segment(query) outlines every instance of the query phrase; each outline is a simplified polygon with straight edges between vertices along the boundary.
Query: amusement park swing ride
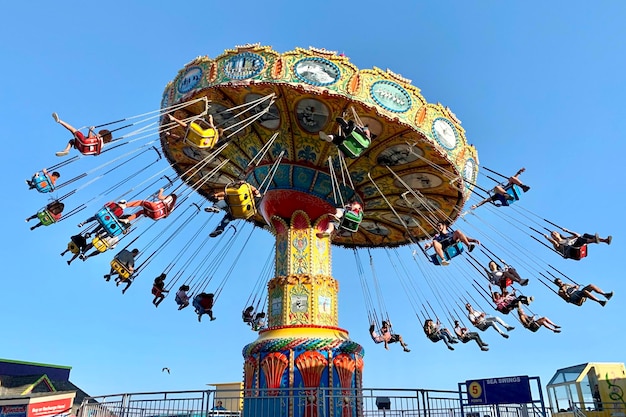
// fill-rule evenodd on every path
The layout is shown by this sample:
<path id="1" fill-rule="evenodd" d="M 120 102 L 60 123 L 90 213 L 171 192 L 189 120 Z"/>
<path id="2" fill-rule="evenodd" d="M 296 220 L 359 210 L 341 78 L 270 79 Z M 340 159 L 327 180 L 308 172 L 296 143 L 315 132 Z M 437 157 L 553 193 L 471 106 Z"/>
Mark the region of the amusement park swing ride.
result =
<path id="1" fill-rule="evenodd" d="M 96 213 L 71 241 L 67 250 L 84 259 L 111 250 L 107 237 L 141 250 L 136 265 L 115 256 L 111 271 L 129 285 L 158 256 L 172 258 L 163 272 L 164 281 L 152 288 L 155 299 L 172 289 L 172 297 L 179 285 L 186 286 L 191 299 L 210 290 L 217 300 L 227 278 L 216 284 L 207 279 L 217 261 L 236 249 L 233 237 L 243 233 L 261 230 L 274 236 L 275 244 L 246 304 L 267 313 L 256 340 L 244 347 L 244 387 L 251 396 L 254 389 L 333 388 L 351 392 L 361 387 L 364 349 L 340 325 L 338 317 L 339 282 L 332 276 L 331 251 L 333 244 L 354 251 L 370 321 L 390 320 L 379 308 L 367 288 L 379 285 L 375 277 L 368 285 L 359 253 L 385 247 L 394 265 L 401 264 L 396 247 L 412 246 L 417 266 L 428 282 L 450 262 L 468 266 L 461 274 L 466 276 L 473 293 L 440 293 L 436 299 L 459 299 L 458 303 L 435 308 L 452 321 L 462 317 L 465 303 L 480 304 L 487 293 L 483 259 L 500 261 L 497 248 L 481 245 L 479 250 L 458 241 L 443 249 L 443 259 L 420 242 L 434 239 L 440 222 L 451 224 L 467 215 L 464 209 L 468 199 L 492 192 L 478 186 L 478 152 L 467 140 L 461 122 L 447 106 L 427 102 L 410 80 L 388 70 L 356 68 L 345 56 L 322 49 L 296 49 L 282 54 L 257 44 L 227 50 L 217 58 L 199 57 L 188 63 L 165 88 L 159 111 L 104 124 L 108 136 L 82 133 L 71 145 L 82 155 L 72 156 L 32 177 L 31 186 L 40 192 L 58 194 L 54 201 L 68 203 L 89 185 L 92 190 L 103 175 L 123 172 L 116 184 L 60 216 L 46 206 L 35 215 L 43 226 L 50 226 L 90 207 Z M 95 155 L 100 164 L 62 183 L 49 177 L 53 171 L 71 172 L 75 162 Z M 408 283 L 407 294 L 420 319 L 438 315 L 429 301 Z M 562 275 L 557 269 L 530 265 L 545 284 Z M 512 205 L 524 193 L 518 185 L 507 187 L 506 205 Z M 213 217 L 203 212 L 223 212 L 222 224 L 208 236 L 208 224 Z M 185 225 L 202 216 L 203 226 L 189 231 Z M 170 243 L 176 238 L 184 238 L 184 247 L 177 253 Z M 77 188 L 63 195 L 58 189 L 74 184 Z M 160 232 L 150 240 L 144 232 L 153 228 Z M 156 162 L 164 158 L 170 164 L 160 171 Z M 337 402 L 334 408 L 358 407 Z M 395 274 L 408 275 L 404 264 Z M 540 225 L 531 228 L 541 235 Z M 135 178 L 147 178 L 137 185 Z M 415 281 L 407 276 L 404 283 Z"/>

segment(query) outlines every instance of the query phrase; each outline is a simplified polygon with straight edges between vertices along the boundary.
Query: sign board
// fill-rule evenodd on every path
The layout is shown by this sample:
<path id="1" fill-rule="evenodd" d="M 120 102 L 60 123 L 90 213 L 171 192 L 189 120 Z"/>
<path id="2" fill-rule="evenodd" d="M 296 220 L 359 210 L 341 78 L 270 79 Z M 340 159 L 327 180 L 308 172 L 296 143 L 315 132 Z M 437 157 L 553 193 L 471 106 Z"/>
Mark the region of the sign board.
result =
<path id="1" fill-rule="evenodd" d="M 27 411 L 27 405 L 25 404 L 23 405 L 6 405 L 0 406 L 0 417 L 26 417 Z"/>
<path id="2" fill-rule="evenodd" d="M 477 380 L 467 380 L 466 385 L 469 405 L 513 404 L 515 403 L 519 404 L 532 402 L 531 390 L 528 376 L 517 376 L 513 377 L 506 377 Z"/>

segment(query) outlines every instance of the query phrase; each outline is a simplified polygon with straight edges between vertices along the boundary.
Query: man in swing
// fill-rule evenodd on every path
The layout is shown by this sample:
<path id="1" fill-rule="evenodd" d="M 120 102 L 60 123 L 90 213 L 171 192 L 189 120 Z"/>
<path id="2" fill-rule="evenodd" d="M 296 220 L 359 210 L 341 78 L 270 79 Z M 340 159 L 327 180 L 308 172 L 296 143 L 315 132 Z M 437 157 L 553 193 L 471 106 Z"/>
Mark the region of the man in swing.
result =
<path id="1" fill-rule="evenodd" d="M 559 287 L 558 295 L 568 303 L 580 306 L 585 302 L 587 298 L 599 303 L 601 306 L 605 306 L 608 300 L 612 299 L 613 292 L 606 293 L 594 284 L 590 284 L 580 289 L 580 285 L 571 285 L 563 283 L 561 279 L 556 278 L 553 283 Z M 603 295 L 607 300 L 601 300 L 594 296 L 592 292 Z"/>
<path id="2" fill-rule="evenodd" d="M 562 228 L 563 232 L 571 234 L 567 237 L 563 236 L 557 231 L 553 231 L 548 235 L 543 235 L 553 246 L 555 251 L 562 255 L 565 259 L 572 258 L 572 251 L 575 252 L 583 246 L 590 243 L 597 243 L 595 244 L 604 243 L 610 245 L 612 241 L 612 236 L 609 235 L 607 238 L 600 238 L 598 232 L 594 235 L 586 233 L 582 235 L 572 231 Z"/>
<path id="3" fill-rule="evenodd" d="M 107 281 L 111 280 L 112 275 L 119 275 L 115 278 L 116 286 L 119 286 L 122 281 L 126 281 L 126 287 L 122 291 L 123 295 L 132 283 L 132 274 L 134 273 L 135 259 L 139 253 L 139 249 L 134 249 L 130 251 L 123 249 L 116 256 L 115 254 L 115 259 L 127 269 L 131 275 L 129 278 L 122 278 L 116 270 L 112 267 L 109 273 L 104 275 L 104 279 Z"/>
<path id="4" fill-rule="evenodd" d="M 499 206 L 509 206 L 509 201 L 515 200 L 515 197 L 511 196 L 507 191 L 514 185 L 518 185 L 524 193 L 530 190 L 530 187 L 522 183 L 522 181 L 518 178 L 525 170 L 525 168 L 521 168 L 515 175 L 509 178 L 507 184 L 498 184 L 492 191 L 492 195 L 475 205 L 471 206 L 472 211 L 473 210 L 489 202 L 494 203 L 499 202 Z"/>
<path id="5" fill-rule="evenodd" d="M 473 251 L 475 246 L 480 244 L 479 240 L 473 238 L 467 237 L 464 233 L 459 230 L 451 231 L 448 229 L 449 223 L 446 221 L 441 221 L 437 223 L 438 233 L 434 236 L 432 241 L 424 245 L 424 249 L 429 249 L 430 247 L 434 247 L 435 252 L 441 259 L 440 263 L 443 267 L 449 265 L 449 261 L 445 259 L 444 250 L 459 241 L 465 244 L 470 252 Z"/>
<path id="6" fill-rule="evenodd" d="M 69 124 L 60 119 L 57 113 L 52 113 L 52 116 L 56 122 L 60 124 L 73 134 L 74 138 L 70 140 L 63 151 L 56 152 L 56 156 L 61 157 L 68 155 L 73 146 L 83 154 L 80 143 L 85 143 L 101 141 L 102 144 L 110 143 L 112 140 L 112 135 L 110 131 L 106 129 L 102 129 L 96 134 L 93 127 L 89 128 L 87 137 L 85 137 L 83 133 Z M 97 155 L 101 152 L 99 151 L 91 153 L 83 153 L 91 155 L 92 154 Z"/>

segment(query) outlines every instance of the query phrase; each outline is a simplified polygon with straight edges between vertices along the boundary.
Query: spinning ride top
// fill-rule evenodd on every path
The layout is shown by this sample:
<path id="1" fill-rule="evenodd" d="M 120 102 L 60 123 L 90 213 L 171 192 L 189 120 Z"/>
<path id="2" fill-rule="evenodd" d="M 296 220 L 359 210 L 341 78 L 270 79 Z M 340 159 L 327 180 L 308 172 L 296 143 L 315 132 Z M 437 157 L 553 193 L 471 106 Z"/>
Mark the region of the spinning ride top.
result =
<path id="1" fill-rule="evenodd" d="M 393 247 L 431 236 L 436 218 L 457 219 L 477 177 L 478 160 L 475 148 L 467 143 L 461 121 L 445 106 L 428 103 L 410 81 L 388 70 L 356 68 L 345 56 L 322 49 L 297 49 L 282 54 L 254 43 L 226 51 L 215 59 L 200 56 L 187 64 L 165 88 L 161 108 L 206 97 L 209 111 L 201 101 L 174 112 L 177 119 L 196 120 L 210 116 L 221 136 L 213 148 L 201 148 L 186 140 L 184 127 L 160 136 L 165 154 L 176 171 L 205 197 L 242 179 L 264 192 L 256 213 L 246 219 L 271 230 L 277 241 L 275 277 L 268 282 L 268 328 L 260 332 L 259 338 L 244 348 L 244 386 L 246 394 L 244 409 L 252 410 L 259 395 L 269 395 L 277 400 L 255 415 L 268 415 L 270 406 L 290 411 L 290 415 L 309 415 L 319 404 L 315 389 L 330 388 L 353 394 L 361 387 L 364 349 L 349 339 L 348 332 L 338 326 L 338 281 L 331 276 L 331 243 L 347 247 Z M 352 201 L 360 202 L 364 214 L 355 232 L 342 230 L 330 237 L 323 234 L 336 208 Z M 370 131 L 366 141 L 362 134 L 339 146 L 320 138 L 345 134 L 345 127 L 335 119 L 342 118 Z M 359 415 L 359 405 L 326 398 L 325 407 L 332 407 L 338 413 Z M 306 407 L 281 400 L 281 396 L 297 395 L 290 389 L 302 393 Z"/>

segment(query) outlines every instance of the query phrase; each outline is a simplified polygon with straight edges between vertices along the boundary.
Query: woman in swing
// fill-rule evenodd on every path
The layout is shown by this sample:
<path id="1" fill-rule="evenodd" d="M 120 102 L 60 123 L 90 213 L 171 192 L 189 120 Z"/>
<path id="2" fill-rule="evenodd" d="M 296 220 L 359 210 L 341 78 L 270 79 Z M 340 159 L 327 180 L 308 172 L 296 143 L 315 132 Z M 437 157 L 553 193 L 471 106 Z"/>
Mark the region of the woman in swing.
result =
<path id="1" fill-rule="evenodd" d="M 187 284 L 183 284 L 176 293 L 175 297 L 175 301 L 178 306 L 178 310 L 181 310 L 185 308 L 189 305 L 189 296 L 187 292 L 191 289 L 190 288 Z"/>
<path id="2" fill-rule="evenodd" d="M 503 292 L 504 290 L 514 282 L 518 282 L 520 285 L 525 286 L 528 284 L 528 279 L 522 279 L 515 269 L 502 261 L 503 266 L 498 265 L 495 261 L 490 261 L 488 265 L 488 269 L 485 269 L 489 282 L 500 287 Z"/>
<path id="3" fill-rule="evenodd" d="M 391 333 L 391 322 L 383 320 L 382 325 L 380 329 L 380 333 L 375 332 L 375 324 L 376 323 L 372 322 L 369 329 L 370 334 L 373 340 L 377 344 L 384 343 L 385 349 L 389 350 L 389 344 L 394 343 L 400 343 L 400 344 L 405 352 L 411 352 L 407 345 L 400 334 Z"/>
<path id="4" fill-rule="evenodd" d="M 442 339 L 449 350 L 454 350 L 451 344 L 460 342 L 456 338 L 452 336 L 451 332 L 446 328 L 442 328 L 439 319 L 436 323 L 431 319 L 426 319 L 423 326 L 424 332 L 429 340 L 436 343 Z"/>
<path id="5" fill-rule="evenodd" d="M 84 155 L 99 155 L 104 144 L 112 142 L 112 135 L 110 131 L 106 129 L 102 129 L 96 134 L 93 127 L 89 128 L 87 137 L 76 128 L 60 119 L 57 113 L 52 113 L 52 116 L 56 122 L 60 124 L 73 134 L 74 138 L 70 140 L 63 151 L 56 152 L 56 156 L 61 157 L 68 155 L 73 146 Z"/>
<path id="6" fill-rule="evenodd" d="M 496 310 L 504 314 L 508 314 L 515 308 L 519 307 L 520 303 L 522 304 L 529 305 L 533 301 L 533 297 L 527 297 L 523 295 L 517 296 L 513 287 L 511 293 L 507 292 L 506 289 L 502 290 L 502 293 L 496 292 L 491 291 L 492 287 L 490 283 L 489 286 L 492 299 L 496 306 Z"/>

